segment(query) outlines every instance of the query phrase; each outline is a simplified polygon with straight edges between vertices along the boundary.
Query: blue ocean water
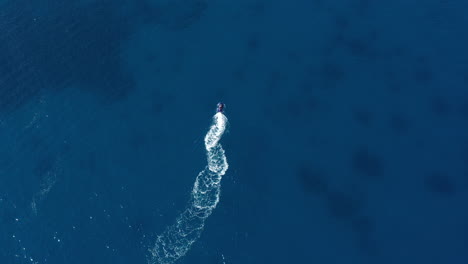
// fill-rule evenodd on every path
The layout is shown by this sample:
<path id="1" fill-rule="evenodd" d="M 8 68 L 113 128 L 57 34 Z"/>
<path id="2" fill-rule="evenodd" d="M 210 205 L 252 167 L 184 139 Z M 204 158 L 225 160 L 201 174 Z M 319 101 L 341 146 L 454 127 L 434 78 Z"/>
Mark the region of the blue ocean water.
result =
<path id="1" fill-rule="evenodd" d="M 158 237 L 186 208 L 196 176 L 207 166 L 203 139 L 219 101 L 225 102 L 230 125 L 222 140 L 230 167 L 222 179 L 220 203 L 206 221 L 200 237 L 177 263 L 451 263 L 468 263 L 468 68 L 467 1 L 384 1 L 350 0 L 332 1 L 226 0 L 49 1 L 1 0 L 0 11 L 0 263 L 151 263 L 150 251 Z"/>

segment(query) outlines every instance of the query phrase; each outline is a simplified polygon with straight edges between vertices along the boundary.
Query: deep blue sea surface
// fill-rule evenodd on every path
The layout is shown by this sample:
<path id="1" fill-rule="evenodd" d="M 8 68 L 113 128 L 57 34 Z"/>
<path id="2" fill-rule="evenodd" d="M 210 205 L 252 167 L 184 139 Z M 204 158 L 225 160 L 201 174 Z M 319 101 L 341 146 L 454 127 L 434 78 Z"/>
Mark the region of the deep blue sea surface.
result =
<path id="1" fill-rule="evenodd" d="M 225 102 L 230 125 L 222 140 L 230 167 L 222 180 L 219 205 L 206 220 L 202 235 L 177 263 L 233 264 L 292 263 L 467 264 L 468 254 L 468 1 L 417 0 L 374 1 L 366 0 L 235 0 L 101 0 L 59 1 L 0 0 L 0 264 L 152 263 L 149 251 L 158 237 L 188 205 L 196 176 L 207 165 L 203 139 L 219 101 Z"/>

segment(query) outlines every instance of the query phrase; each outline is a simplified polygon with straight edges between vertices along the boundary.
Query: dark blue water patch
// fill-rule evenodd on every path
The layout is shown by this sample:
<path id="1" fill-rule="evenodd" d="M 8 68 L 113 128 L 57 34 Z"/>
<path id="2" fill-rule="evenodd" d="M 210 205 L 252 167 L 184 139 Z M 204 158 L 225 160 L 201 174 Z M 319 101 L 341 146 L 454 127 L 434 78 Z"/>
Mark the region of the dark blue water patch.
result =
<path id="1" fill-rule="evenodd" d="M 276 95 L 281 93 L 285 84 L 286 84 L 287 78 L 286 74 L 284 72 L 280 71 L 272 71 L 267 78 L 265 82 L 265 86 L 266 94 L 269 96 Z"/>
<path id="2" fill-rule="evenodd" d="M 351 5 L 354 10 L 356 15 L 359 17 L 366 16 L 364 15 L 369 15 L 369 11 L 372 7 L 372 1 L 368 0 L 357 0 L 351 2 Z"/>
<path id="3" fill-rule="evenodd" d="M 162 24 L 166 27 L 172 30 L 182 30 L 187 28 L 199 20 L 206 10 L 208 5 L 206 1 L 202 0 L 179 0 L 177 1 L 170 1 L 164 4 L 159 8 L 160 12 L 158 18 L 158 22 Z"/>
<path id="4" fill-rule="evenodd" d="M 136 9 L 137 20 L 142 24 L 151 25 L 156 25 L 170 31 L 179 31 L 187 29 L 198 22 L 204 15 L 209 5 L 206 0 L 186 0 L 164 1 L 157 1 L 140 0 L 130 3 L 124 2 L 124 4 L 128 4 L 130 8 Z"/>
<path id="5" fill-rule="evenodd" d="M 259 33 L 254 33 L 256 34 L 252 34 L 248 39 L 246 44 L 247 48 L 247 52 L 249 55 L 253 55 L 257 53 L 261 47 L 261 43 L 262 45 L 260 38 Z"/>
<path id="6" fill-rule="evenodd" d="M 459 116 L 465 120 L 468 120 L 468 103 L 464 103 L 460 104 L 457 108 L 457 112 L 459 113 Z"/>
<path id="7" fill-rule="evenodd" d="M 4 25 L 8 27 L 7 31 L 0 36 L 2 45 L 0 53 L 1 65 L 8 65 L 1 68 L 0 79 L 2 86 L 1 90 L 2 96 L 1 104 L 3 109 L 17 108 L 42 89 L 57 89 L 74 84 L 111 100 L 123 97 L 133 88 L 133 82 L 131 77 L 124 67 L 121 57 L 122 46 L 133 28 L 134 22 L 124 15 L 113 1 L 103 1 L 95 2 L 82 6 L 75 3 L 64 4 L 59 1 L 49 1 L 46 13 L 37 12 L 36 8 L 42 10 L 41 5 L 19 0 L 6 2 L 1 11 Z M 22 99 L 18 100 L 18 94 L 23 95 Z"/>
<path id="8" fill-rule="evenodd" d="M 367 199 L 359 189 L 355 190 L 339 191 L 325 180 L 331 177 L 323 172 L 311 169 L 306 165 L 299 167 L 298 174 L 298 178 L 306 193 L 313 194 L 318 200 L 323 202 L 327 210 L 327 215 L 339 228 L 344 227 L 353 237 L 354 241 L 353 246 L 359 252 L 364 255 L 372 257 L 378 256 L 380 249 L 378 238 L 375 233 L 377 223 L 372 214 L 366 207 Z"/>
<path id="9" fill-rule="evenodd" d="M 356 175 L 364 176 L 364 179 L 378 179 L 382 177 L 384 173 L 384 165 L 382 159 L 378 155 L 374 153 L 366 146 L 361 146 L 356 149 L 352 156 L 352 160 L 351 167 L 353 171 Z"/>
<path id="10" fill-rule="evenodd" d="M 358 248 L 366 255 L 374 257 L 378 255 L 381 251 L 380 246 L 375 234 L 376 228 L 376 221 L 370 217 L 363 215 L 361 215 L 352 220 L 351 224 L 351 228 L 356 234 L 356 243 Z"/>
<path id="11" fill-rule="evenodd" d="M 328 57 L 334 55 L 342 56 L 343 52 L 361 61 L 376 63 L 379 58 L 383 55 L 378 42 L 379 40 L 380 32 L 371 21 L 361 16 L 355 17 L 353 12 L 349 12 L 350 9 L 345 9 L 345 13 L 341 10 L 336 10 L 330 11 L 331 37 L 324 42 L 322 54 Z"/>
<path id="12" fill-rule="evenodd" d="M 320 66 L 318 72 L 314 70 L 313 72 L 317 74 L 319 79 L 318 81 L 319 87 L 322 87 L 322 89 L 334 88 L 341 82 L 345 80 L 346 76 L 346 71 L 342 65 L 337 60 L 325 59 Z"/>
<path id="13" fill-rule="evenodd" d="M 8 196 L 4 195 L 3 194 L 0 198 L 1 209 L 0 212 L 0 221 L 2 222 L 2 226 L 5 227 L 12 225 L 17 217 L 16 208 L 17 206 L 12 202 Z M 8 231 L 8 228 L 4 229 Z M 6 235 L 9 232 L 5 232 Z"/>
<path id="14" fill-rule="evenodd" d="M 406 116 L 400 113 L 394 113 L 390 115 L 389 121 L 389 125 L 393 132 L 398 135 L 403 135 L 407 133 L 411 127 L 411 123 Z"/>
<path id="15" fill-rule="evenodd" d="M 42 178 L 53 169 L 55 164 L 56 164 L 56 158 L 55 156 L 48 153 L 47 152 L 45 156 L 42 152 L 41 155 L 37 161 L 36 165 L 33 168 L 33 174 L 38 177 Z"/>
<path id="16" fill-rule="evenodd" d="M 188 0 L 178 1 L 156 6 L 148 4 L 148 1 L 136 1 L 134 5 L 125 5 L 124 1 L 117 3 L 113 1 L 93 1 L 85 4 L 75 3 L 64 4 L 60 1 L 49 1 L 46 10 L 42 5 L 20 0 L 21 1 L 7 1 L 0 12 L 6 31 L 0 37 L 0 111 L 12 111 L 38 95 L 40 90 L 55 90 L 70 86 L 80 87 L 95 94 L 104 102 L 118 101 L 127 96 L 136 87 L 133 77 L 126 67 L 123 54 L 125 46 L 131 35 L 141 24 L 146 22 L 144 14 L 152 18 L 149 22 L 174 30 L 185 29 L 199 20 L 207 6 L 205 2 Z"/>
<path id="17" fill-rule="evenodd" d="M 356 215 L 360 214 L 362 210 L 362 201 L 358 199 L 352 195 L 342 192 L 333 191 L 326 194 L 326 199 L 328 206 L 330 217 L 340 220 L 346 220 L 348 221 L 356 217 Z"/>
<path id="18" fill-rule="evenodd" d="M 424 185 L 427 191 L 428 191 L 434 194 L 442 197 L 447 196 L 452 196 L 456 193 L 457 189 L 455 181 L 448 175 L 440 172 L 435 171 L 425 176 L 424 181 Z"/>
<path id="19" fill-rule="evenodd" d="M 269 7 L 269 1 L 261 0 L 255 0 L 248 4 L 250 4 L 247 8 L 247 10 L 246 10 L 249 16 L 253 19 L 259 19 L 264 16 L 267 11 Z"/>
<path id="20" fill-rule="evenodd" d="M 428 57 L 424 56 L 417 56 L 415 59 L 413 70 L 413 77 L 416 82 L 417 83 L 421 85 L 426 85 L 434 81 L 435 75 L 436 74 L 433 70 L 431 66 L 431 62 L 429 61 Z"/>
<path id="21" fill-rule="evenodd" d="M 363 215 L 357 217 L 351 221 L 353 230 L 354 230 L 362 236 L 367 236 L 365 237 L 372 235 L 375 231 L 376 228 L 375 223 L 376 225 L 375 220 L 367 216 Z"/>
<path id="22" fill-rule="evenodd" d="M 374 119 L 374 114 L 370 111 L 362 107 L 359 107 L 353 110 L 353 116 L 356 122 L 357 123 L 361 126 L 366 128 L 370 127 L 373 123 Z"/>
<path id="23" fill-rule="evenodd" d="M 328 176 L 323 172 L 309 168 L 310 167 L 304 164 L 299 167 L 297 173 L 297 177 L 303 189 L 306 193 L 318 195 L 325 194 L 329 191 L 329 184 L 326 180 Z"/>
<path id="24" fill-rule="evenodd" d="M 346 47 L 352 55 L 356 57 L 361 58 L 372 60 L 375 60 L 377 55 L 374 53 L 376 53 L 370 45 L 374 42 L 377 37 L 377 34 L 375 30 L 372 30 L 365 38 L 359 39 L 349 39 L 351 40 L 345 42 Z"/>
<path id="25" fill-rule="evenodd" d="M 437 96 L 433 98 L 432 97 L 430 104 L 431 112 L 436 115 L 440 117 L 447 117 L 452 111 L 452 107 L 446 99 L 442 96 Z"/>
<path id="26" fill-rule="evenodd" d="M 400 95 L 401 92 L 404 85 L 401 83 L 401 79 L 400 81 L 398 76 L 393 69 L 386 69 L 384 73 L 383 74 L 383 79 L 385 83 L 386 88 L 391 94 Z"/>

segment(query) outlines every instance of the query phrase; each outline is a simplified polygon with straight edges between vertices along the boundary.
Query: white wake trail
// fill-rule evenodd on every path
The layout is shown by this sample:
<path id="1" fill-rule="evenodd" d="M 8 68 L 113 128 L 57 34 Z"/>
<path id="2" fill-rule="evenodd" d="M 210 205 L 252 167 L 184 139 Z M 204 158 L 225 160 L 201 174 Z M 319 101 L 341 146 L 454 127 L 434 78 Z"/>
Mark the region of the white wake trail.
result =
<path id="1" fill-rule="evenodd" d="M 156 263 L 167 264 L 172 263 L 187 253 L 193 243 L 199 238 L 204 226 L 205 221 L 219 201 L 220 191 L 220 184 L 222 177 L 228 169 L 228 164 L 226 159 L 224 150 L 219 142 L 226 128 L 227 122 L 227 117 L 221 112 L 217 112 L 213 118 L 213 123 L 205 137 L 205 146 L 207 153 L 207 160 L 208 164 L 206 168 L 197 175 L 191 195 L 190 201 L 186 209 L 177 218 L 175 223 L 167 228 L 162 234 L 157 237 L 154 247 L 149 251 L 152 253 L 148 263 Z"/>

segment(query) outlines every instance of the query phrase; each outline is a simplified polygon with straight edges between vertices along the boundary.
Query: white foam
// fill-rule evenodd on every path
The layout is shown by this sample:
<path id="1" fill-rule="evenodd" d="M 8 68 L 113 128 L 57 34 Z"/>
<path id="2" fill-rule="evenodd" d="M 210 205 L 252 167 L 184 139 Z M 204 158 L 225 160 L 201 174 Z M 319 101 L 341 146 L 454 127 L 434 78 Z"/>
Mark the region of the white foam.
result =
<path id="1" fill-rule="evenodd" d="M 175 223 L 167 228 L 162 234 L 157 237 L 154 247 L 150 251 L 151 255 L 148 262 L 166 264 L 173 263 L 188 252 L 191 246 L 199 237 L 204 227 L 205 221 L 219 202 L 220 192 L 220 183 L 223 175 L 227 172 L 228 166 L 224 150 L 219 142 L 226 128 L 227 122 L 226 116 L 223 113 L 219 112 L 213 116 L 213 123 L 205 137 L 205 146 L 207 153 L 207 167 L 197 175 L 191 195 L 191 199 L 186 209 L 177 218 Z"/>

